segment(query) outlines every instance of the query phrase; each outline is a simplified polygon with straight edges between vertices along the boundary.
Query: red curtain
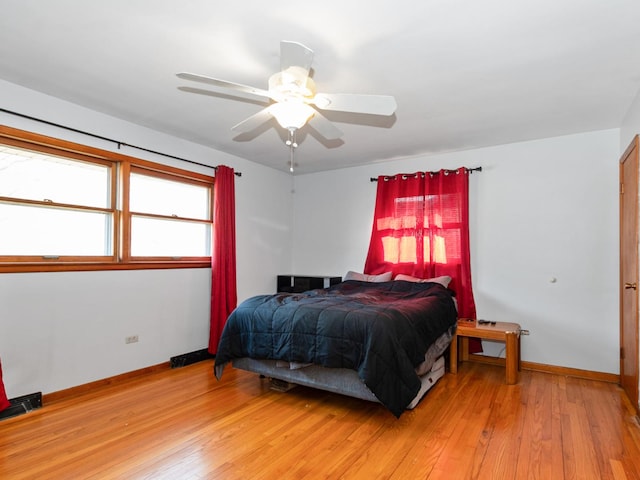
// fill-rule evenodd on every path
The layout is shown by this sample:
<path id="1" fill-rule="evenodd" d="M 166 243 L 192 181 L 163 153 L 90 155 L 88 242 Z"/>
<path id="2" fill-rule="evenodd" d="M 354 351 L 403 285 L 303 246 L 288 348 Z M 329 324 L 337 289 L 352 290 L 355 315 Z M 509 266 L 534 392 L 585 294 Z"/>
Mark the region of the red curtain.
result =
<path id="1" fill-rule="evenodd" d="M 7 397 L 7 396 L 3 382 L 2 375 L 2 369 L 1 360 L 0 363 L 0 411 L 2 411 L 9 407 L 11 405 Z"/>
<path id="2" fill-rule="evenodd" d="M 377 183 L 377 195 L 371 240 L 364 271 L 368 274 L 377 274 L 392 271 L 394 276 L 401 273 L 421 278 L 429 278 L 446 275 L 452 278 L 449 288 L 455 291 L 458 305 L 459 317 L 475 318 L 476 312 L 471 281 L 468 223 L 468 180 L 469 172 L 465 167 L 454 170 L 442 170 L 438 172 L 421 172 L 390 177 L 380 176 Z"/>
<path id="3" fill-rule="evenodd" d="M 224 166 L 217 166 L 214 189 L 213 233 L 212 268 L 212 283 L 209 352 L 215 355 L 222 331 L 229 315 L 237 305 L 236 268 L 235 204 L 235 196 L 234 169 Z"/>

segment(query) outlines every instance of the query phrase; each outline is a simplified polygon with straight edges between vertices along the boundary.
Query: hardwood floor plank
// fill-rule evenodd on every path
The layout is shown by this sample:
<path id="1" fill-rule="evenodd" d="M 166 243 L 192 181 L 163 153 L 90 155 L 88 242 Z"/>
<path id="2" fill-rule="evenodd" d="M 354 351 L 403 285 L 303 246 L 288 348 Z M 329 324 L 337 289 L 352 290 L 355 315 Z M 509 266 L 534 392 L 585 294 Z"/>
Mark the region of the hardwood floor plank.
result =
<path id="1" fill-rule="evenodd" d="M 540 381 L 540 378 L 532 377 L 529 387 L 529 394 L 524 409 L 523 430 L 521 438 L 521 448 L 518 456 L 523 460 L 518 462 L 515 478 L 534 478 L 539 479 L 560 478 L 563 472 L 561 456 L 554 458 L 553 447 L 561 442 L 561 428 L 559 415 L 552 412 L 552 397 L 553 382 Z"/>
<path id="2" fill-rule="evenodd" d="M 598 456 L 597 451 L 601 451 L 602 447 L 596 448 L 591 435 L 590 420 L 592 412 L 588 411 L 585 404 L 584 395 L 585 386 L 581 380 L 570 379 L 568 383 L 575 390 L 576 402 L 568 404 L 568 410 L 571 416 L 574 451 L 576 455 L 576 463 L 577 467 L 576 472 L 578 478 L 585 479 L 599 479 L 606 478 L 597 459 Z"/>
<path id="3" fill-rule="evenodd" d="M 523 405 L 523 384 L 513 385 L 502 387 L 503 380 L 496 376 L 491 383 L 494 388 L 498 387 L 495 401 L 490 407 L 490 414 L 485 425 L 484 434 L 482 438 L 483 448 L 483 457 L 479 467 L 471 478 L 486 478 L 505 479 L 516 478 L 515 474 L 518 467 L 518 459 L 521 458 L 520 452 L 523 442 L 513 440 L 522 436 L 525 411 Z M 524 377 L 520 380 L 530 383 L 528 378 Z"/>
<path id="4" fill-rule="evenodd" d="M 640 429 L 632 407 L 622 390 L 614 384 L 523 370 L 519 385 L 504 385 L 504 367 L 468 362 L 461 364 L 457 375 L 446 374 L 414 410 L 406 412 L 398 420 L 379 404 L 303 387 L 284 393 L 271 390 L 267 379 L 228 367 L 221 381 L 214 379 L 211 360 L 173 370 L 158 371 L 115 385 L 108 384 L 72 398 L 58 400 L 30 413 L 0 421 L 0 478 L 15 479 L 198 479 L 356 479 L 367 478 L 474 479 L 557 478 L 640 479 Z"/>

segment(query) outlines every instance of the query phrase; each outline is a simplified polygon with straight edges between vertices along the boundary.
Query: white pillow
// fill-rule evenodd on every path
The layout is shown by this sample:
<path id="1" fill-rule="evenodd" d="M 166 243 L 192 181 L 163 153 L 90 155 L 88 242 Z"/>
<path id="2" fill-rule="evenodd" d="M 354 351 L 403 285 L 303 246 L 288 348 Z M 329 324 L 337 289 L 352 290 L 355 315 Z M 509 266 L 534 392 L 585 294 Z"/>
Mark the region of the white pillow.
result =
<path id="1" fill-rule="evenodd" d="M 387 282 L 392 280 L 392 272 L 388 272 L 381 274 L 375 275 L 371 275 L 350 271 L 348 271 L 344 278 L 344 281 L 351 280 L 363 281 L 368 282 Z"/>
<path id="2" fill-rule="evenodd" d="M 423 279 L 407 275 L 402 274 L 398 274 L 395 278 L 395 280 L 408 281 L 410 282 L 421 283 L 429 282 L 438 283 L 445 287 L 449 287 L 448 286 L 452 279 L 450 276 L 443 276 L 425 279 Z"/>

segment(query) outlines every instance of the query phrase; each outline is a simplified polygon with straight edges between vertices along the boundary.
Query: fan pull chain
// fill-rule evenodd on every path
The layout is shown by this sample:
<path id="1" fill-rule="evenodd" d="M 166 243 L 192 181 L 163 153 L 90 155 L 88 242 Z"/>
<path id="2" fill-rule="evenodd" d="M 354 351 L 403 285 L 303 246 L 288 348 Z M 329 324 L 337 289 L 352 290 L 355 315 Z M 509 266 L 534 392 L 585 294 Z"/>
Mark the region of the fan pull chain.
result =
<path id="1" fill-rule="evenodd" d="M 294 170 L 294 151 L 298 146 L 295 140 L 295 136 L 296 128 L 289 128 L 289 139 L 285 142 L 290 148 L 290 167 L 289 169 L 292 174 Z"/>

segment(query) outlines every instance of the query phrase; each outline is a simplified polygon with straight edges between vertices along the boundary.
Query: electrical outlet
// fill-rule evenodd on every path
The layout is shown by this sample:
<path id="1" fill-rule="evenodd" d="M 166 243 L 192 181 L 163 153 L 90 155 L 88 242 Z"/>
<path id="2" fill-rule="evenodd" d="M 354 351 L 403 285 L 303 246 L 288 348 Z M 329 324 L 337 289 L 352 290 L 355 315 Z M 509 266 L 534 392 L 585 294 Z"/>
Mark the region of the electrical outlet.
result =
<path id="1" fill-rule="evenodd" d="M 131 335 L 133 336 L 129 336 L 125 337 L 125 343 L 127 344 L 136 343 L 140 340 L 139 339 L 138 335 Z"/>

